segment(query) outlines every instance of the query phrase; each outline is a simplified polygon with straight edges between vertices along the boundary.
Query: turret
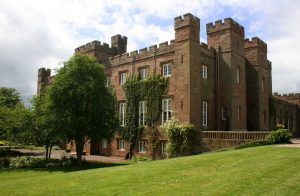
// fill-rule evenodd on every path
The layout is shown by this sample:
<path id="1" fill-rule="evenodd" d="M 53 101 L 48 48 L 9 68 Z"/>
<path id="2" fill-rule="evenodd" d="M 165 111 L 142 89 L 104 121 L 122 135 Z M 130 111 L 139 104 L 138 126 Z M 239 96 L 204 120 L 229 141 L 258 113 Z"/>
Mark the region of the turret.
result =
<path id="1" fill-rule="evenodd" d="M 126 36 L 122 36 L 118 34 L 116 35 L 111 37 L 111 46 L 117 48 L 117 52 L 118 54 L 122 54 L 127 52 L 127 38 Z"/>
<path id="2" fill-rule="evenodd" d="M 37 95 L 39 95 L 44 87 L 48 84 L 48 80 L 51 74 L 51 70 L 49 69 L 42 68 L 38 69 L 38 78 L 37 91 Z"/>
<path id="3" fill-rule="evenodd" d="M 176 17 L 174 20 L 175 38 L 175 40 L 176 42 L 181 41 L 188 39 L 194 40 L 195 41 L 199 43 L 199 39 L 200 23 L 200 19 L 196 17 L 189 13 L 182 16 Z"/>

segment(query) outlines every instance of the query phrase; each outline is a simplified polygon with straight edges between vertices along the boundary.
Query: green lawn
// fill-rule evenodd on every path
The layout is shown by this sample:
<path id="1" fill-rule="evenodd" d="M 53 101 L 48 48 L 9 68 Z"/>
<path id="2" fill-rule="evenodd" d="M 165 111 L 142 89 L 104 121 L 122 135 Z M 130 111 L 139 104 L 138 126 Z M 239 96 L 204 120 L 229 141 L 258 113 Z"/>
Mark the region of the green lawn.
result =
<path id="1" fill-rule="evenodd" d="M 195 156 L 142 163 L 84 170 L 74 170 L 70 169 L 66 170 L 0 170 L 0 195 L 300 195 L 300 148 L 292 148 L 273 146 L 265 146 L 245 149 L 203 154 Z"/>

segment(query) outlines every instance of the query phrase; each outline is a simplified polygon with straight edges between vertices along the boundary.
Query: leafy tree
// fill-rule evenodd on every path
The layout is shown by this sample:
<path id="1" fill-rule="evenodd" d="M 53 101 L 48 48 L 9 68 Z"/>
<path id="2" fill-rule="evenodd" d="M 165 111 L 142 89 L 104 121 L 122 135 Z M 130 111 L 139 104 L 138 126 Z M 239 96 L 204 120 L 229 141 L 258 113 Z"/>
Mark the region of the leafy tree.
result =
<path id="1" fill-rule="evenodd" d="M 64 132 L 67 138 L 67 139 L 75 141 L 78 165 L 81 165 L 81 161 L 84 144 L 87 140 L 92 138 L 107 137 L 111 136 L 112 132 L 116 127 L 118 122 L 115 107 L 114 99 L 110 90 L 104 86 L 105 75 L 103 66 L 99 64 L 95 58 L 93 57 L 81 54 L 74 54 L 64 65 L 64 67 L 60 68 L 49 89 L 49 100 L 51 112 L 55 117 L 55 128 Z"/>
<path id="2" fill-rule="evenodd" d="M 44 90 L 40 95 L 34 97 L 32 101 L 33 113 L 33 120 L 32 122 L 33 126 L 32 133 L 36 145 L 45 145 L 46 151 L 45 155 L 46 159 L 50 159 L 51 155 L 51 152 L 53 145 L 59 144 L 63 139 L 63 135 L 57 129 L 56 130 L 54 125 L 55 123 L 55 117 L 51 112 L 49 109 L 49 102 L 46 98 Z"/>
<path id="3" fill-rule="evenodd" d="M 13 108 L 17 106 L 17 104 L 21 102 L 20 96 L 19 92 L 15 89 L 14 88 L 0 87 L 0 106 L 11 108 Z"/>

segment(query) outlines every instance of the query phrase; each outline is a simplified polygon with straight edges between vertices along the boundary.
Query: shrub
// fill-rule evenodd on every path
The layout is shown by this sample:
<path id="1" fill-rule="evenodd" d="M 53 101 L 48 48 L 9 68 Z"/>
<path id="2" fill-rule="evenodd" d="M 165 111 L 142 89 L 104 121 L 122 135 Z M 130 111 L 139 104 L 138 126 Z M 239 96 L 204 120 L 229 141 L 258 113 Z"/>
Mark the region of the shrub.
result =
<path id="1" fill-rule="evenodd" d="M 253 141 L 245 143 L 235 147 L 235 149 L 241 149 L 250 147 L 254 147 L 268 145 L 271 143 L 267 140 L 259 140 L 257 141 Z"/>
<path id="2" fill-rule="evenodd" d="M 7 146 L 0 146 L 0 157 L 9 155 L 10 151 L 10 148 Z"/>
<path id="3" fill-rule="evenodd" d="M 1 141 L 0 142 L 0 146 L 5 146 L 5 142 Z"/>
<path id="4" fill-rule="evenodd" d="M 285 125 L 283 124 L 276 124 L 275 128 L 274 129 L 275 131 L 281 129 L 285 129 Z"/>
<path id="5" fill-rule="evenodd" d="M 53 146 L 52 149 L 55 150 L 60 150 L 62 149 L 58 146 Z"/>
<path id="6" fill-rule="evenodd" d="M 142 156 L 138 157 L 135 156 L 131 159 L 135 162 L 144 162 L 149 160 L 147 158 Z"/>
<path id="7" fill-rule="evenodd" d="M 1 157 L 0 160 L 0 168 L 9 168 L 10 161 L 9 157 Z"/>
<path id="8" fill-rule="evenodd" d="M 267 138 L 270 143 L 272 144 L 276 144 L 291 143 L 290 139 L 291 139 L 292 134 L 286 129 L 280 129 L 273 131 L 269 134 Z"/>
<path id="9" fill-rule="evenodd" d="M 167 153 L 168 157 L 178 157 L 188 155 L 192 153 L 193 141 L 195 131 L 194 126 L 190 123 L 186 122 L 182 123 L 175 119 L 171 119 L 163 124 L 160 128 L 166 133 L 167 133 L 168 138 L 167 149 Z"/>

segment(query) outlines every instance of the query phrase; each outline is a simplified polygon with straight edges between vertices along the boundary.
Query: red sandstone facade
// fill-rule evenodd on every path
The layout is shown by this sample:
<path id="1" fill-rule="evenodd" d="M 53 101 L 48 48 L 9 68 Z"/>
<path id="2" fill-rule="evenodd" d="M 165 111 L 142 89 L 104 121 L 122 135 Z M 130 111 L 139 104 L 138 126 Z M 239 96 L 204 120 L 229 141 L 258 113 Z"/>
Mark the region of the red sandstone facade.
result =
<path id="1" fill-rule="evenodd" d="M 271 62 L 267 60 L 267 44 L 258 38 L 246 39 L 243 27 L 230 18 L 206 25 L 207 43 L 200 43 L 200 20 L 191 14 L 187 14 L 182 17 L 175 17 L 174 22 L 175 38 L 174 40 L 127 53 L 127 37 L 118 35 L 111 37 L 111 47 L 107 44 L 94 41 L 75 49 L 75 53 L 82 53 L 91 55 L 97 58 L 99 62 L 105 65 L 105 71 L 109 85 L 113 86 L 116 92 L 117 98 L 120 103 L 126 103 L 121 83 L 124 77 L 133 74 L 140 74 L 141 69 L 145 69 L 148 74 L 154 72 L 168 77 L 168 89 L 166 97 L 170 103 L 171 114 L 181 121 L 192 122 L 198 131 L 228 130 L 235 131 L 269 131 L 277 123 L 284 123 L 291 129 L 295 131 L 299 129 L 299 112 L 300 96 L 296 93 L 295 98 L 275 95 L 275 109 L 273 109 L 272 94 Z M 129 144 L 116 134 L 110 141 L 103 139 L 99 141 L 92 141 L 90 150 L 92 154 L 123 156 L 127 155 Z M 137 144 L 136 155 L 149 156 L 153 154 L 148 135 L 145 133 Z M 38 94 L 43 86 L 51 83 L 50 70 L 40 68 L 38 78 Z M 166 138 L 162 135 L 158 135 L 159 146 L 155 151 L 156 157 L 163 157 Z M 163 122 L 160 118 L 157 123 L 157 127 Z M 285 100 L 283 104 L 278 100 Z"/>

